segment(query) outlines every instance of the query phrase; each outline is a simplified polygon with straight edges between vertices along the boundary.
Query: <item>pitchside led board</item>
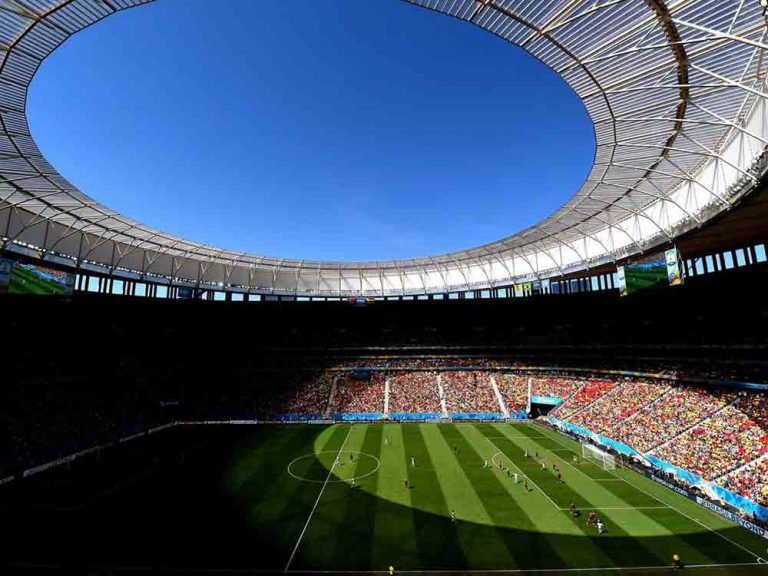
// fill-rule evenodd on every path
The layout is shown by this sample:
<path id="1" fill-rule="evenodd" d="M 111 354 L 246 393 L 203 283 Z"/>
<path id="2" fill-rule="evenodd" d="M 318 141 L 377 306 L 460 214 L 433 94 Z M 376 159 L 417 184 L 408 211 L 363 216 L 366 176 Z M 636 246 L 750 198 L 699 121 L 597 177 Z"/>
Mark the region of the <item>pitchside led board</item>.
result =
<path id="1" fill-rule="evenodd" d="M 74 274 L 54 270 L 37 265 L 22 263 L 5 259 L 0 259 L 0 293 L 17 294 L 50 295 L 69 295 L 73 293 L 75 278 Z"/>
<path id="2" fill-rule="evenodd" d="M 617 268 L 617 273 L 620 295 L 624 296 L 645 290 L 678 285 L 682 283 L 682 276 L 680 270 L 678 253 L 676 248 L 671 248 L 665 252 L 652 255 L 639 260 Z"/>

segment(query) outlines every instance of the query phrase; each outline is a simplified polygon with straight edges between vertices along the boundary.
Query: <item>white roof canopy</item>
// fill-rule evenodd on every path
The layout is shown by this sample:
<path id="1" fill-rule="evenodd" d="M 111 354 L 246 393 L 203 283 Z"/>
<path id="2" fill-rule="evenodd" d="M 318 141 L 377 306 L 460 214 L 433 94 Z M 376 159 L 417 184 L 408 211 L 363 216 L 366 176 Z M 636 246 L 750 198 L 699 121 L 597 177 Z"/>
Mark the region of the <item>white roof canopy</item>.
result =
<path id="1" fill-rule="evenodd" d="M 152 229 L 103 206 L 68 182 L 45 160 L 29 132 L 26 114 L 27 89 L 40 63 L 72 34 L 122 9 L 144 4 L 150 0 L 0 0 L 0 245 L 10 250 L 30 250 L 42 257 L 110 274 L 226 287 L 256 292 L 322 296 L 414 294 L 484 288 L 579 271 L 653 248 L 712 218 L 754 187 L 765 171 L 763 157 L 768 141 L 765 77 L 766 24 L 758 0 L 408 0 L 411 4 L 463 19 L 524 49 L 560 75 L 581 99 L 595 127 L 596 155 L 587 180 L 565 205 L 536 225 L 489 244 L 453 253 L 405 260 L 355 263 L 283 259 L 205 246 Z"/>

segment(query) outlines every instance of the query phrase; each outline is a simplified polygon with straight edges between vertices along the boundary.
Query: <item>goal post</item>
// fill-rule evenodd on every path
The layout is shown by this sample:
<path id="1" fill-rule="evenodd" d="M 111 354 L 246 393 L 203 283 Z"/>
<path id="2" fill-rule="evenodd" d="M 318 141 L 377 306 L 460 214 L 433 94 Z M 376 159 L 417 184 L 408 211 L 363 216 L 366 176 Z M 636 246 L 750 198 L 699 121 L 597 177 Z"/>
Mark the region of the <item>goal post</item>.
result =
<path id="1" fill-rule="evenodd" d="M 605 470 L 615 470 L 616 466 L 616 461 L 614 456 L 590 444 L 582 442 L 581 444 L 582 450 L 582 459 L 591 461 L 595 463 Z"/>

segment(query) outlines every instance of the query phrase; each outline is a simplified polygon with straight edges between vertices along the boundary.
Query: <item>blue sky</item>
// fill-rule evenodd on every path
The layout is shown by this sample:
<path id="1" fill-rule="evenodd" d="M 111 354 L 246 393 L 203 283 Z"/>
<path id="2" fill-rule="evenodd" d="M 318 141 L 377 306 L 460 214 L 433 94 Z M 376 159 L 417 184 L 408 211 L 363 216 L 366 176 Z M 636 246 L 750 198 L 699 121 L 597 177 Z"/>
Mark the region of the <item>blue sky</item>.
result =
<path id="1" fill-rule="evenodd" d="M 581 103 L 555 74 L 521 50 L 467 24 L 393 0 L 294 0 L 287 2 L 252 0 L 162 0 L 112 17 L 74 37 L 44 63 L 30 90 L 29 113 L 32 132 L 43 151 L 64 176 L 97 200 L 136 219 L 169 232 L 221 247 L 285 257 L 354 260 L 399 258 L 446 252 L 492 241 L 523 228 L 550 214 L 577 189 L 587 174 L 595 150 L 592 128 Z"/>

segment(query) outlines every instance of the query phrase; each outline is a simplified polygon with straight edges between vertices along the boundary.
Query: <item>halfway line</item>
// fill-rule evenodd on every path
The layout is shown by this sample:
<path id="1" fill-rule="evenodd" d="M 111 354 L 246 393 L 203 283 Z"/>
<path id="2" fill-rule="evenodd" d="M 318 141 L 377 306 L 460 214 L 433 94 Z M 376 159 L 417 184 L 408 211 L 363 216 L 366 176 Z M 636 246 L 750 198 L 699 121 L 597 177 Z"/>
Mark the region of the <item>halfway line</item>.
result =
<path id="1" fill-rule="evenodd" d="M 324 482 L 311 511 L 308 517 L 301 533 L 295 545 L 291 555 L 285 567 L 284 572 L 288 572 L 290 566 L 306 531 L 313 515 L 318 505 L 324 491 L 327 485 L 342 451 L 351 432 L 352 426 L 350 425 L 347 435 L 346 435 L 342 444 Z"/>

